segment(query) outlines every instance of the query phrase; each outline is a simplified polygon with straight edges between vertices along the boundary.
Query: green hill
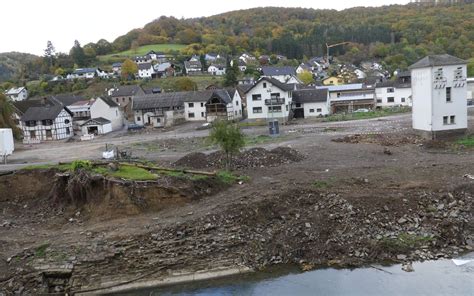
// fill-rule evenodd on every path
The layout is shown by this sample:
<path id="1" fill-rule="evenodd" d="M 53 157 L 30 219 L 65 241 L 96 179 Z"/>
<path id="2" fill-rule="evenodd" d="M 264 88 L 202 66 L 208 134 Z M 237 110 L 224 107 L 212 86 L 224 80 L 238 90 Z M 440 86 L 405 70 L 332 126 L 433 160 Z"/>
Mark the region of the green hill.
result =
<path id="1" fill-rule="evenodd" d="M 183 44 L 153 44 L 151 45 L 146 45 L 138 47 L 136 50 L 131 50 L 131 49 L 120 52 L 102 56 L 98 56 L 99 61 L 121 61 L 125 58 L 130 58 L 135 56 L 146 55 L 149 51 L 153 50 L 156 52 L 162 52 L 179 51 L 187 46 Z"/>

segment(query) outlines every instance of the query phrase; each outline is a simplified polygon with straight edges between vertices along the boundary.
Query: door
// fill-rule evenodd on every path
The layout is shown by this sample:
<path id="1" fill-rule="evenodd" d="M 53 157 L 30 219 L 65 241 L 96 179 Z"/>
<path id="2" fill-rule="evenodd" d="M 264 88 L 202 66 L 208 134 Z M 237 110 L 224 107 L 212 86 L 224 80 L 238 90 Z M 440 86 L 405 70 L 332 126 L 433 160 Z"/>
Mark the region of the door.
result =
<path id="1" fill-rule="evenodd" d="M 52 140 L 52 131 L 50 130 L 46 130 L 46 139 L 48 140 Z"/>

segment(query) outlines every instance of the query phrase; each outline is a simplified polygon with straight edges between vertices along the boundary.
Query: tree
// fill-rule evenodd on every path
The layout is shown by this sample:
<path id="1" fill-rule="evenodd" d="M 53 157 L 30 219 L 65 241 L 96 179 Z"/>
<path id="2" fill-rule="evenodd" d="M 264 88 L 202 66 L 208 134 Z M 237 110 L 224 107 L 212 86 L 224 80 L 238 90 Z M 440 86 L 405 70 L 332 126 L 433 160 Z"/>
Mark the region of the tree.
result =
<path id="1" fill-rule="evenodd" d="M 190 91 L 197 90 L 197 85 L 194 81 L 187 77 L 184 77 L 177 79 L 174 84 L 174 87 L 175 91 Z"/>
<path id="2" fill-rule="evenodd" d="M 238 63 L 239 62 L 235 61 L 230 62 L 230 60 L 227 64 L 226 72 L 224 78 L 224 86 L 234 86 L 237 84 L 238 76 L 240 71 L 238 67 Z"/>
<path id="3" fill-rule="evenodd" d="M 305 84 L 307 85 L 314 82 L 313 74 L 311 72 L 307 71 L 303 71 L 303 72 L 298 74 L 298 78 Z"/>
<path id="4" fill-rule="evenodd" d="M 468 61 L 467 70 L 468 73 L 467 74 L 468 77 L 474 77 L 474 58 Z"/>
<path id="5" fill-rule="evenodd" d="M 11 128 L 13 131 L 14 136 L 18 139 L 20 136 L 20 132 L 15 123 L 13 120 L 13 110 L 9 100 L 7 98 L 3 93 L 0 93 L 0 128 Z"/>
<path id="6" fill-rule="evenodd" d="M 220 146 L 220 147 L 226 155 L 226 167 L 231 169 L 231 163 L 232 157 L 235 153 L 239 152 L 241 148 L 245 146 L 244 136 L 238 125 L 234 123 L 224 120 L 214 121 L 212 129 L 210 133 L 209 138 L 211 142 Z"/>
<path id="7" fill-rule="evenodd" d="M 45 50 L 44 51 L 44 56 L 47 61 L 49 67 L 52 67 L 53 65 L 55 54 L 55 49 L 51 41 L 47 41 L 47 46 Z"/>
<path id="8" fill-rule="evenodd" d="M 74 45 L 70 51 L 70 55 L 74 63 L 80 67 L 84 67 L 86 64 L 86 56 L 83 49 L 80 44 L 78 40 L 74 40 Z"/>
<path id="9" fill-rule="evenodd" d="M 122 65 L 121 72 L 122 79 L 127 80 L 135 79 L 134 78 L 135 74 L 139 73 L 138 72 L 138 67 L 136 63 L 129 59 L 126 59 L 123 63 Z"/>
<path id="10" fill-rule="evenodd" d="M 135 54 L 137 54 L 139 46 L 139 45 L 138 41 L 134 40 L 131 44 L 131 51 Z"/>

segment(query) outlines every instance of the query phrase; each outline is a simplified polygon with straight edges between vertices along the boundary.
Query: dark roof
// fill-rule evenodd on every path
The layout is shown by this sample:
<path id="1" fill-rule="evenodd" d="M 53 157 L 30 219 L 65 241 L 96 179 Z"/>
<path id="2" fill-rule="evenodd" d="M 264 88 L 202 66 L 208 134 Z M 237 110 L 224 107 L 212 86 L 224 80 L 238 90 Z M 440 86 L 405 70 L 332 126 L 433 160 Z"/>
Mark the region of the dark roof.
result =
<path id="1" fill-rule="evenodd" d="M 376 88 L 381 88 L 396 87 L 397 84 L 396 81 L 388 80 L 384 82 L 378 82 L 374 85 L 376 85 Z"/>
<path id="2" fill-rule="evenodd" d="M 98 117 L 100 118 L 93 118 L 88 120 L 81 125 L 82 126 L 89 125 L 89 124 L 94 122 L 101 125 L 108 124 L 112 123 L 111 122 L 111 121 L 102 117 Z"/>
<path id="3" fill-rule="evenodd" d="M 161 93 L 161 91 L 162 91 L 160 87 L 154 87 L 152 88 L 144 88 L 143 90 L 145 94 L 154 94 Z"/>
<path id="4" fill-rule="evenodd" d="M 122 85 L 124 86 L 120 86 L 111 93 L 111 97 L 118 97 L 133 96 L 137 94 L 141 90 L 143 93 L 143 89 L 138 85 Z"/>
<path id="5" fill-rule="evenodd" d="M 467 64 L 467 61 L 461 59 L 450 55 L 448 54 L 444 54 L 442 55 L 430 55 L 425 57 L 409 67 L 409 69 L 413 69 L 431 67 L 439 66 L 458 65 L 462 65 Z"/>
<path id="6" fill-rule="evenodd" d="M 147 70 L 151 68 L 152 66 L 152 64 L 150 63 L 141 63 L 139 64 L 138 65 L 138 69 L 141 70 Z"/>
<path id="7" fill-rule="evenodd" d="M 293 96 L 292 97 L 294 102 L 297 103 L 305 103 L 322 102 L 326 102 L 328 98 L 328 90 L 326 89 L 304 89 L 302 90 L 298 90 L 293 92 Z"/>
<path id="8" fill-rule="evenodd" d="M 77 68 L 79 69 L 75 69 L 73 73 L 76 74 L 81 74 L 92 73 L 96 73 L 97 69 L 98 68 Z"/>
<path id="9" fill-rule="evenodd" d="M 411 72 L 409 71 L 400 71 L 397 75 L 397 77 L 401 78 L 402 77 L 411 77 Z"/>
<path id="10" fill-rule="evenodd" d="M 240 84 L 238 85 L 237 86 L 238 90 L 244 93 L 246 93 L 255 85 L 253 84 Z"/>
<path id="11" fill-rule="evenodd" d="M 261 77 L 257 82 L 245 91 L 245 93 L 247 93 L 262 81 L 266 81 L 269 82 L 282 90 L 287 91 L 295 90 L 294 89 L 294 84 L 287 84 L 283 83 L 278 80 L 274 78 L 266 77 Z"/>
<path id="12" fill-rule="evenodd" d="M 232 98 L 227 90 L 223 89 L 217 89 L 219 90 L 214 90 L 212 97 L 217 97 L 221 99 L 221 100 L 227 104 L 228 104 L 232 102 Z"/>
<path id="13" fill-rule="evenodd" d="M 202 68 L 202 65 L 200 61 L 186 61 L 184 62 L 185 68 Z"/>
<path id="14" fill-rule="evenodd" d="M 268 66 L 266 67 L 262 67 L 263 75 L 268 76 L 290 75 L 296 75 L 295 70 L 293 67 L 289 66 L 279 67 L 274 67 Z"/>
<path id="15" fill-rule="evenodd" d="M 173 93 L 167 93 L 149 94 L 135 97 L 133 101 L 133 110 L 138 110 L 159 108 L 163 108 L 182 107 L 183 105 L 183 92 L 177 92 Z"/>
<path id="16" fill-rule="evenodd" d="M 79 96 L 68 94 L 59 94 L 61 95 L 56 95 L 51 97 L 50 99 L 55 102 L 64 106 L 69 106 L 79 101 L 83 101 L 86 100 L 83 96 Z"/>
<path id="17" fill-rule="evenodd" d="M 110 107 L 119 107 L 119 105 L 110 98 L 106 97 L 101 97 L 97 99 L 101 99 Z"/>
<path id="18" fill-rule="evenodd" d="M 57 118 L 57 117 L 65 107 L 61 105 L 46 105 L 48 106 L 34 107 L 30 107 L 24 114 L 21 118 L 21 121 L 25 122 L 28 121 L 52 120 L 53 120 Z"/>
<path id="19" fill-rule="evenodd" d="M 12 101 L 12 106 L 16 109 L 18 113 L 23 114 L 30 108 L 33 107 L 39 107 L 47 105 L 51 106 L 56 104 L 50 100 L 45 98 L 46 99 L 31 99 L 20 101 Z"/>
<path id="20" fill-rule="evenodd" d="M 122 63 L 120 62 L 115 62 L 117 63 L 113 63 L 112 66 L 113 67 L 121 67 L 122 65 Z"/>

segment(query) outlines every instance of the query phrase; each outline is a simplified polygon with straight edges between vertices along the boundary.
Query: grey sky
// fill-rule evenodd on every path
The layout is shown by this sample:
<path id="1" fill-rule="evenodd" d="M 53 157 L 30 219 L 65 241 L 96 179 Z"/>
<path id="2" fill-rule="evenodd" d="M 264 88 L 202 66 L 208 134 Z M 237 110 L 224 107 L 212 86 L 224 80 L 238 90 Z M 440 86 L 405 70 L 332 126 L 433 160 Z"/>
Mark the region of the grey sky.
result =
<path id="1" fill-rule="evenodd" d="M 215 1 L 206 0 L 194 1 L 169 1 L 135 0 L 131 1 L 103 0 L 84 0 L 80 1 L 60 0 L 4 0 L 1 5 L 0 30 L 1 39 L 0 44 L 0 52 L 16 51 L 42 54 L 48 40 L 51 40 L 58 51 L 67 52 L 72 46 L 75 39 L 79 40 L 82 45 L 104 38 L 110 41 L 134 28 L 139 28 L 162 15 L 188 18 L 213 15 L 233 10 L 270 6 L 315 8 L 324 9 L 342 9 L 358 6 L 377 6 L 393 4 L 406 4 L 410 0 L 342 0 L 320 1 L 298 0 L 259 0 Z"/>

